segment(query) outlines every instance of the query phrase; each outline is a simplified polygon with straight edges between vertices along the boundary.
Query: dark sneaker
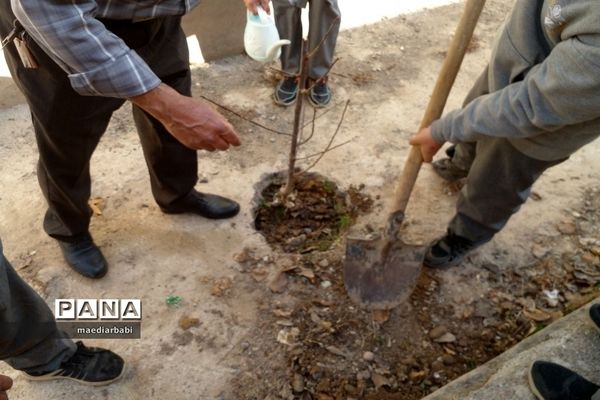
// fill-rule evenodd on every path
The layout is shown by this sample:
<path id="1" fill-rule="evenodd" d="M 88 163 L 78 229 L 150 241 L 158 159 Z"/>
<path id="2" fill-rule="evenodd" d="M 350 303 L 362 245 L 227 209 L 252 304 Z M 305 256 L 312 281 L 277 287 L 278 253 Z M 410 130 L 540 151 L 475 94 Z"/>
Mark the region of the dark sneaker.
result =
<path id="1" fill-rule="evenodd" d="M 122 377 L 124 370 L 124 360 L 119 356 L 111 351 L 99 348 L 87 347 L 80 341 L 76 343 L 77 349 L 73 356 L 62 363 L 61 368 L 54 371 L 43 373 L 30 373 L 22 372 L 26 379 L 37 381 L 44 381 L 60 379 L 68 379 L 76 381 L 80 383 L 92 386 L 99 386 L 106 385 L 115 381 Z"/>
<path id="2" fill-rule="evenodd" d="M 467 239 L 449 232 L 445 236 L 433 242 L 427 250 L 424 261 L 424 265 L 431 268 L 445 268 L 455 266 L 459 264 L 467 253 L 477 247 L 478 245 Z"/>
<path id="3" fill-rule="evenodd" d="M 467 177 L 469 171 L 460 168 L 455 165 L 450 158 L 445 158 L 433 162 L 432 166 L 437 175 L 446 180 L 450 182 L 454 182 Z"/>
<path id="4" fill-rule="evenodd" d="M 332 93 L 330 88 L 327 83 L 327 76 L 318 80 L 316 84 L 311 89 L 308 96 L 309 102 L 316 108 L 322 108 L 327 106 L 330 102 L 332 97 Z"/>
<path id="5" fill-rule="evenodd" d="M 594 323 L 596 328 L 600 331 L 600 303 L 592 305 L 589 311 L 590 318 Z"/>
<path id="6" fill-rule="evenodd" d="M 296 78 L 285 78 L 279 82 L 277 86 L 274 95 L 274 100 L 278 105 L 285 106 L 289 106 L 295 103 L 297 99 L 298 95 L 298 82 Z"/>
<path id="7" fill-rule="evenodd" d="M 539 400 L 594 400 L 600 398 L 600 387 L 588 381 L 576 373 L 559 365 L 553 363 L 541 361 L 535 361 L 529 371 L 529 382 L 531 390 Z"/>

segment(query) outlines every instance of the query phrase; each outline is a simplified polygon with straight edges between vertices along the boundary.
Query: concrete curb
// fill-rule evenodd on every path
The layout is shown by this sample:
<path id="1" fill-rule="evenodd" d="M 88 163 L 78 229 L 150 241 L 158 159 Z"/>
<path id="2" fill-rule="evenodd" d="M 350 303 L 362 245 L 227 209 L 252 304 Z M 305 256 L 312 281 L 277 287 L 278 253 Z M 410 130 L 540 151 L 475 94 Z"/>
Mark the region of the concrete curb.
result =
<path id="1" fill-rule="evenodd" d="M 536 360 L 542 360 L 555 362 L 574 370 L 593 381 L 600 382 L 600 375 L 597 370 L 600 365 L 600 336 L 587 315 L 592 302 L 547 327 L 499 356 L 449 384 L 423 399 L 424 400 L 485 400 L 496 399 L 529 400 L 535 399 L 528 386 L 527 376 L 530 365 Z"/>

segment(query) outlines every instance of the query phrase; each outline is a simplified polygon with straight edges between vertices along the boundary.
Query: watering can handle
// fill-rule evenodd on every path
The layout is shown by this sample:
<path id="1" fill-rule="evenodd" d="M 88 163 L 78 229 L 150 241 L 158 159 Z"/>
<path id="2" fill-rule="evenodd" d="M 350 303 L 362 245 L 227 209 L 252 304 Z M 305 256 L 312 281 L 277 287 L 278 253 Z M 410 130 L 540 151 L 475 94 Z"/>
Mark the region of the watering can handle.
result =
<path id="1" fill-rule="evenodd" d="M 468 0 L 464 11 L 442 67 L 420 126 L 419 131 L 441 117 L 444 107 L 469 45 L 480 15 L 485 4 L 485 0 Z M 407 206 L 423 160 L 419 146 L 411 146 L 410 152 L 406 161 L 396 189 L 395 199 L 391 216 L 397 215 L 402 216 Z"/>
<path id="2" fill-rule="evenodd" d="M 266 11 L 264 10 L 260 4 L 258 4 L 256 8 L 258 13 L 258 16 L 261 22 L 261 24 L 266 25 L 270 24 L 271 22 L 270 18 Z"/>

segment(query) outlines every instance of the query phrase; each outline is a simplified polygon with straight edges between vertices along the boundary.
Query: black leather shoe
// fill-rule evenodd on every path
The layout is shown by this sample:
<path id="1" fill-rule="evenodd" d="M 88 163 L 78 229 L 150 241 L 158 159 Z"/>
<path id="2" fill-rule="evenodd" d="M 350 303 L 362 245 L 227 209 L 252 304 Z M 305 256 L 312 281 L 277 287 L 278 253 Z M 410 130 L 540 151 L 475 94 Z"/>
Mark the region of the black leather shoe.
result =
<path id="1" fill-rule="evenodd" d="M 68 265 L 80 274 L 89 278 L 97 279 L 102 277 L 107 273 L 108 269 L 107 262 L 100 250 L 94 243 L 92 238 L 88 232 L 73 238 L 68 241 L 58 240 L 59 246 Z"/>
<path id="2" fill-rule="evenodd" d="M 188 195 L 168 207 L 161 207 L 162 211 L 167 214 L 194 213 L 210 219 L 221 219 L 233 217 L 239 213 L 240 207 L 238 203 L 232 200 L 217 195 L 201 193 L 193 189 Z"/>

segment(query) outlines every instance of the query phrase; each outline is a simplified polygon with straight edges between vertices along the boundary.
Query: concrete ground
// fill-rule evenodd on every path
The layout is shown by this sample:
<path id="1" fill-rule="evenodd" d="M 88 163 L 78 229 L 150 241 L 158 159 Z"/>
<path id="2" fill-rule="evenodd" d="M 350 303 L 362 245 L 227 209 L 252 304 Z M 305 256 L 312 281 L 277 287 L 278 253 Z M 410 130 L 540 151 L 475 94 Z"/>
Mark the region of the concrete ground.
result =
<path id="1" fill-rule="evenodd" d="M 6 254 L 21 274 L 52 305 L 55 298 L 141 298 L 145 307 L 141 341 L 88 341 L 114 350 L 125 357 L 130 367 L 122 382 L 98 390 L 65 382 L 30 383 L 2 363 L 0 372 L 16 379 L 10 400 L 79 399 L 221 399 L 231 381 L 241 370 L 244 360 L 232 356 L 243 341 L 253 343 L 246 335 L 261 317 L 262 285 L 240 272 L 233 256 L 247 246 L 269 251 L 264 239 L 254 230 L 252 210 L 255 186 L 265 174 L 282 169 L 286 163 L 287 137 L 273 135 L 234 119 L 245 145 L 228 153 L 200 154 L 201 190 L 233 197 L 242 204 L 242 213 L 231 221 L 208 221 L 198 217 L 162 215 L 151 198 L 145 165 L 127 106 L 117 112 L 92 161 L 93 197 L 101 199 L 102 214 L 94 217 L 91 230 L 112 266 L 108 275 L 100 281 L 89 281 L 67 269 L 54 242 L 45 235 L 40 227 L 45 205 L 38 187 L 35 170 L 36 150 L 28 110 L 24 104 L 12 105 L 13 93 L 0 90 L 0 163 L 0 231 Z M 365 27 L 342 32 L 337 53 L 342 57 L 332 81 L 337 101 L 352 99 L 353 104 L 339 139 L 353 142 L 326 156 L 316 169 L 344 186 L 363 184 L 373 197 L 380 196 L 372 215 L 366 217 L 375 227 L 381 223 L 385 205 L 408 148 L 407 141 L 418 124 L 461 8 L 457 4 L 439 9 L 419 12 Z M 580 202 L 583 192 L 600 182 L 600 143 L 595 142 L 543 177 L 535 188 L 543 200 L 527 204 L 498 237 L 473 257 L 478 263 L 500 249 L 511 249 L 501 261 L 507 265 L 526 266 L 531 260 L 532 235 L 548 231 L 569 209 Z M 291 110 L 276 108 L 270 103 L 271 83 L 263 78 L 263 68 L 242 55 L 203 66 L 194 72 L 194 95 L 207 95 L 266 124 L 287 130 L 292 118 Z M 422 171 L 408 212 L 411 222 L 409 239 L 425 243 L 444 231 L 444 224 L 453 214 L 454 200 L 428 166 Z M 475 77 L 484 66 L 494 34 L 513 1 L 490 0 L 477 33 L 479 46 L 468 55 L 447 107 L 458 107 Z M 593 354 L 583 354 L 579 361 L 567 354 L 567 332 L 549 330 L 540 332 L 548 337 L 548 346 L 561 351 L 552 356 L 588 372 L 592 371 Z M 322 149 L 337 122 L 337 112 L 332 112 L 319 120 L 317 138 L 305 149 L 306 155 Z M 453 272 L 441 274 L 442 288 L 453 293 L 476 292 L 481 282 L 460 283 Z M 531 400 L 521 375 L 516 375 L 512 396 L 473 397 Z M 177 322 L 184 316 L 199 318 L 201 325 L 183 333 Z M 184 301 L 176 308 L 164 303 L 168 295 L 180 295 Z M 220 282 L 231 284 L 223 297 L 214 293 Z M 578 333 L 593 342 L 588 323 L 580 322 L 585 328 Z M 530 360 L 522 360 L 510 373 L 519 374 Z M 568 321 L 577 322 L 586 319 L 576 314 Z M 512 364 L 505 358 L 497 368 Z"/>
<path id="2" fill-rule="evenodd" d="M 480 400 L 499 399 L 532 400 L 536 398 L 531 394 L 527 381 L 529 368 L 535 360 L 543 360 L 557 363 L 573 370 L 595 383 L 600 384 L 599 368 L 600 362 L 600 335 L 597 329 L 590 320 L 588 315 L 590 304 L 565 317 L 536 334 L 523 341 L 505 353 L 444 387 L 422 400 Z"/>

